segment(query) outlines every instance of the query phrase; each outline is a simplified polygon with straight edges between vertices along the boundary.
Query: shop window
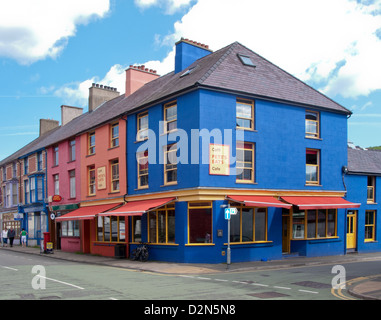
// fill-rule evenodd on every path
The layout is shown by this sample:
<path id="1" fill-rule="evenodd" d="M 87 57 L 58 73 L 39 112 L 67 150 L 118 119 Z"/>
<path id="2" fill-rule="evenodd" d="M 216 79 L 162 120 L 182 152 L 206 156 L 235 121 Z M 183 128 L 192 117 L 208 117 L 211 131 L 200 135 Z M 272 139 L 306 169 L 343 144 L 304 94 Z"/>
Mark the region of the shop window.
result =
<path id="1" fill-rule="evenodd" d="M 137 154 L 138 175 L 138 188 L 140 189 L 144 188 L 148 188 L 148 171 L 149 167 L 148 158 L 148 150 L 144 151 Z"/>
<path id="2" fill-rule="evenodd" d="M 188 203 L 188 231 L 189 229 L 188 238 L 188 243 L 191 244 L 213 243 L 212 234 L 212 202 L 200 202 L 198 203 Z"/>
<path id="3" fill-rule="evenodd" d="M 171 102 L 173 103 L 166 104 L 164 107 L 164 132 L 167 133 L 173 131 L 177 129 L 177 102 Z"/>
<path id="4" fill-rule="evenodd" d="M 306 149 L 306 184 L 311 185 L 319 185 L 320 167 L 320 159 L 319 161 L 320 154 L 319 150 L 310 149 Z"/>
<path id="5" fill-rule="evenodd" d="M 142 141 L 148 139 L 148 131 L 149 125 L 148 120 L 149 120 L 148 116 L 148 112 L 146 112 L 139 114 L 137 117 L 137 141 Z"/>
<path id="6" fill-rule="evenodd" d="M 174 204 L 171 204 L 154 211 L 149 212 L 148 217 L 148 242 L 152 243 L 165 244 L 171 244 L 175 243 L 175 209 Z"/>
<path id="7" fill-rule="evenodd" d="M 235 206 L 239 212 L 235 215 L 231 215 L 230 240 L 232 243 L 259 242 L 267 241 L 267 212 L 266 208 L 253 208 L 239 205 Z"/>
<path id="8" fill-rule="evenodd" d="M 236 182 L 242 183 L 250 183 L 254 182 L 254 144 L 246 142 L 237 142 L 236 153 Z"/>
<path id="9" fill-rule="evenodd" d="M 245 129 L 254 130 L 254 101 L 252 100 L 247 100 L 237 99 L 236 104 L 236 127 L 241 129 Z"/>
<path id="10" fill-rule="evenodd" d="M 366 211 L 365 214 L 365 242 L 375 241 L 375 235 L 376 215 L 376 211 Z"/>
<path id="11" fill-rule="evenodd" d="M 79 237 L 80 235 L 80 222 L 77 220 L 73 220 L 71 221 L 62 221 L 61 226 L 61 236 L 66 237 Z"/>
<path id="12" fill-rule="evenodd" d="M 293 239 L 307 239 L 328 238 L 336 236 L 337 224 L 337 213 L 336 209 L 322 209 L 318 210 L 313 210 L 299 211 L 295 210 L 293 213 L 293 222 L 292 233 Z"/>
<path id="13" fill-rule="evenodd" d="M 125 222 L 125 217 L 105 216 L 98 216 L 97 221 L 97 241 L 102 242 L 125 242 L 126 240 L 125 235 L 126 237 Z"/>
<path id="14" fill-rule="evenodd" d="M 132 219 L 132 242 L 138 243 L 142 241 L 141 232 L 141 216 L 133 216 Z"/>
<path id="15" fill-rule="evenodd" d="M 319 113 L 314 111 L 306 111 L 305 118 L 305 133 L 306 137 L 311 138 L 318 138 L 320 137 L 319 128 Z"/>

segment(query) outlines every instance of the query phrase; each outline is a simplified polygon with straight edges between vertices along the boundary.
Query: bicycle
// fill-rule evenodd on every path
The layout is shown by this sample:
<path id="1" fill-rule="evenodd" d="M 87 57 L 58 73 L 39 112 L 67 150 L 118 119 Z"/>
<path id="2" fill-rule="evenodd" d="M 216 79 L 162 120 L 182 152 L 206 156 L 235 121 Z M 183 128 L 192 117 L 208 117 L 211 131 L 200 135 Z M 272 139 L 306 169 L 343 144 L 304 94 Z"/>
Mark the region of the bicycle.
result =
<path id="1" fill-rule="evenodd" d="M 147 261 L 149 256 L 148 247 L 146 243 L 141 242 L 139 246 L 135 249 L 132 252 L 131 256 L 131 260 L 139 260 L 143 262 Z"/>

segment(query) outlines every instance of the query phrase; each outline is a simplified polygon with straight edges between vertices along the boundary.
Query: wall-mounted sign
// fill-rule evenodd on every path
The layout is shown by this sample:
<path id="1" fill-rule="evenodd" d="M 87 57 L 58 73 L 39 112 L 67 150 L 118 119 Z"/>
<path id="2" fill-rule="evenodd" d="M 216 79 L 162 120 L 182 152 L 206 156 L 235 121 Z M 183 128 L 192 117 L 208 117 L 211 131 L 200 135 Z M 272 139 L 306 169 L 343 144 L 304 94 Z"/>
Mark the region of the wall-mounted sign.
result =
<path id="1" fill-rule="evenodd" d="M 52 202 L 60 202 L 62 199 L 63 198 L 59 195 L 53 195 L 52 198 Z"/>
<path id="2" fill-rule="evenodd" d="M 103 167 L 99 167 L 97 170 L 97 182 L 98 190 L 105 189 L 106 189 L 107 185 L 106 184 L 106 168 L 104 165 Z"/>
<path id="3" fill-rule="evenodd" d="M 209 147 L 209 174 L 212 175 L 229 175 L 230 173 L 230 146 L 228 145 L 210 144 Z"/>

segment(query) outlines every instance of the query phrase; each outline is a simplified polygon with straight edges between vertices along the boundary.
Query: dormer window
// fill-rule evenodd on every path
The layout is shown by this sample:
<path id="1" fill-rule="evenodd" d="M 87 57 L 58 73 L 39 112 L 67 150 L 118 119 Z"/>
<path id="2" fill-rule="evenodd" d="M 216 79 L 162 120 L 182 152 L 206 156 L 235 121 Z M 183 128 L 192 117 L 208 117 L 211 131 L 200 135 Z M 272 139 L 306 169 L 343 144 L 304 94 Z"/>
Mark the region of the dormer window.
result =
<path id="1" fill-rule="evenodd" d="M 251 58 L 248 56 L 240 54 L 238 54 L 238 56 L 240 59 L 240 60 L 244 65 L 254 67 L 255 69 L 256 65 L 253 62 Z"/>

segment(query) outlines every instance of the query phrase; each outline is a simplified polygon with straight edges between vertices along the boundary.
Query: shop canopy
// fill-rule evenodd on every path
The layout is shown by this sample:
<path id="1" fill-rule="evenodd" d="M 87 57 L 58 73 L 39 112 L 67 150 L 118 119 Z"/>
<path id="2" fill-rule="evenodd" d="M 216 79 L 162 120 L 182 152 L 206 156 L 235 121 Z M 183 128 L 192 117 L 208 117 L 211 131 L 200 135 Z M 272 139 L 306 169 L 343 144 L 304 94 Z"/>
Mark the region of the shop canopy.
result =
<path id="1" fill-rule="evenodd" d="M 330 209 L 351 208 L 359 208 L 361 204 L 357 203 L 353 203 L 346 200 L 340 197 L 320 196 L 282 196 L 281 198 L 285 201 L 299 207 L 300 210 L 319 209 Z"/>
<path id="2" fill-rule="evenodd" d="M 115 203 L 113 204 L 109 204 L 90 206 L 82 207 L 62 216 L 56 218 L 56 221 L 81 220 L 89 220 L 95 218 L 95 216 L 101 213 L 105 212 L 114 208 L 121 205 L 121 203 Z"/>
<path id="3" fill-rule="evenodd" d="M 173 201 L 177 198 L 173 197 L 169 198 L 163 198 L 146 200 L 134 201 L 128 202 L 122 206 L 114 210 L 104 213 L 100 213 L 99 216 L 140 216 L 149 211 L 157 209 Z"/>
<path id="4" fill-rule="evenodd" d="M 228 194 L 227 199 L 235 202 L 244 203 L 245 206 L 262 207 L 272 207 L 285 208 L 289 209 L 293 206 L 291 204 L 285 203 L 276 199 L 275 197 L 271 196 L 247 196 L 239 195 L 229 196 Z"/>

